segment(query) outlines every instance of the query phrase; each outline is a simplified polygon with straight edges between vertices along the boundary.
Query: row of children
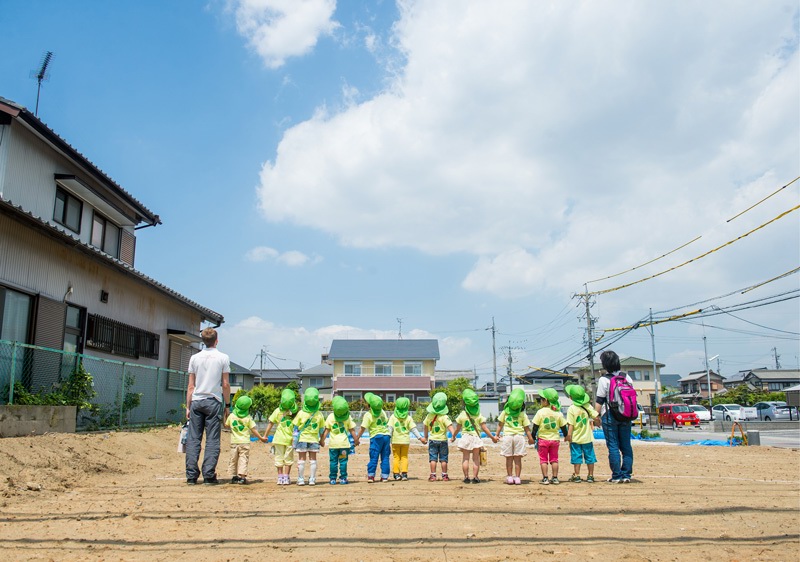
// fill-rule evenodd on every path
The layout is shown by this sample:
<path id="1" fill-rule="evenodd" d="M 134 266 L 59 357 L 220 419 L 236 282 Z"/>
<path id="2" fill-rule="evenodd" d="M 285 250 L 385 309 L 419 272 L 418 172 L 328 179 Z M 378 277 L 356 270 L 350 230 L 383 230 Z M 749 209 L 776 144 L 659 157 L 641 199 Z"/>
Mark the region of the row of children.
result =
<path id="1" fill-rule="evenodd" d="M 463 409 L 454 422 L 448 417 L 447 395 L 436 392 L 428 406 L 421 436 L 409 412 L 410 402 L 408 398 L 399 398 L 391 415 L 387 414 L 380 397 L 371 393 L 364 395 L 369 409 L 364 415 L 357 432 L 346 399 L 334 396 L 331 413 L 325 419 L 320 412 L 319 391 L 309 387 L 304 393 L 302 407 L 298 406 L 295 394 L 291 389 L 283 389 L 279 407 L 271 414 L 263 437 L 249 413 L 252 402 L 248 396 L 241 396 L 224 424 L 231 429 L 231 453 L 229 466 L 233 483 L 246 484 L 251 433 L 265 443 L 272 429 L 276 428 L 272 444 L 279 485 L 290 485 L 290 471 L 294 461 L 294 450 L 298 453 L 298 485 L 306 485 L 305 470 L 307 462 L 310 471 L 308 485 L 316 485 L 317 454 L 328 439 L 329 455 L 329 484 L 348 484 L 348 460 L 366 430 L 369 435 L 368 483 L 389 481 L 391 453 L 391 473 L 394 480 L 408 480 L 408 455 L 411 435 L 428 446 L 430 470 L 429 481 L 437 481 L 437 463 L 441 468 L 441 480 L 449 482 L 448 467 L 449 456 L 448 433 L 461 452 L 464 483 L 478 484 L 481 454 L 485 451 L 480 429 L 494 444 L 501 440 L 500 454 L 506 458 L 507 484 L 521 484 L 522 457 L 527 456 L 527 447 L 537 440 L 543 484 L 558 484 L 558 462 L 559 430 L 570 443 L 571 459 L 574 469 L 571 481 L 580 482 L 580 465 L 588 465 L 588 482 L 593 482 L 594 455 L 590 422 L 598 419 L 598 413 L 588 404 L 589 397 L 581 386 L 569 385 L 564 389 L 573 401 L 565 419 L 561 412 L 557 391 L 549 388 L 539 392 L 541 403 L 532 423 L 525 412 L 525 393 L 520 389 L 513 390 L 498 420 L 497 434 L 493 434 L 486 425 L 486 418 L 480 414 L 478 395 L 471 388 L 462 392 Z M 548 465 L 553 473 L 548 479 Z"/>

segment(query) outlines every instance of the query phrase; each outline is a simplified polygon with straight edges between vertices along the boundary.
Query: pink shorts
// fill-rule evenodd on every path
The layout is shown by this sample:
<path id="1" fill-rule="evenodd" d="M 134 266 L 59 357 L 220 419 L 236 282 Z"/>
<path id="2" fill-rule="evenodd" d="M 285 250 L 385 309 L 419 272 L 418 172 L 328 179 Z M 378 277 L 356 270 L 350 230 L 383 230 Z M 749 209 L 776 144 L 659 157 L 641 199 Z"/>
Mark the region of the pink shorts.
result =
<path id="1" fill-rule="evenodd" d="M 558 454 L 560 441 L 554 440 L 548 440 L 538 439 L 538 451 L 540 460 L 540 464 L 558 463 Z"/>

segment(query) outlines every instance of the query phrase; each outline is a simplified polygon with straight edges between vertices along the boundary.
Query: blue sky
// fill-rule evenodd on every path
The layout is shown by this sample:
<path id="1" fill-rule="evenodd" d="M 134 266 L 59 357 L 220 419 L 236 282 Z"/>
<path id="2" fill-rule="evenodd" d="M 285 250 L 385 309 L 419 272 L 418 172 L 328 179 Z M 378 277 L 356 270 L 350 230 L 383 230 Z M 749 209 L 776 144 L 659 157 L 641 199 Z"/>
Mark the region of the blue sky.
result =
<path id="1" fill-rule="evenodd" d="M 583 344 L 580 302 L 572 297 L 588 281 L 636 268 L 627 274 L 588 285 L 590 290 L 608 289 L 670 269 L 755 228 L 798 204 L 798 181 L 733 221 L 726 221 L 800 175 L 800 105 L 797 3 L 792 1 L 689 3 L 590 3 L 413 1 L 241 0 L 198 2 L 9 0 L 0 13 L 0 95 L 34 110 L 37 84 L 30 76 L 47 49 L 56 53 L 42 91 L 38 116 L 163 219 L 163 226 L 139 231 L 136 268 L 225 316 L 220 347 L 248 367 L 264 345 L 278 367 L 314 366 L 334 338 L 396 337 L 401 317 L 403 337 L 434 337 L 440 340 L 442 369 L 476 369 L 485 379 L 492 371 L 491 321 L 497 321 L 498 370 L 505 371 L 504 346 L 513 348 L 515 371 L 534 366 L 558 368 L 577 361 Z M 691 304 L 751 286 L 796 268 L 800 259 L 800 223 L 796 211 L 727 247 L 651 280 L 598 296 L 592 310 L 599 329 L 630 325 L 646 315 Z M 774 364 L 771 349 L 777 347 L 782 367 L 798 367 L 800 316 L 797 299 L 705 318 L 709 356 L 719 355 L 722 373 Z M 656 327 L 656 354 L 669 373 L 703 369 L 703 326 L 672 321 Z M 707 303 L 723 307 L 798 291 L 798 273 L 751 291 Z M 640 328 L 612 345 L 619 354 L 651 358 L 650 336 Z M 649 265 L 644 264 L 699 236 L 699 240 Z"/>

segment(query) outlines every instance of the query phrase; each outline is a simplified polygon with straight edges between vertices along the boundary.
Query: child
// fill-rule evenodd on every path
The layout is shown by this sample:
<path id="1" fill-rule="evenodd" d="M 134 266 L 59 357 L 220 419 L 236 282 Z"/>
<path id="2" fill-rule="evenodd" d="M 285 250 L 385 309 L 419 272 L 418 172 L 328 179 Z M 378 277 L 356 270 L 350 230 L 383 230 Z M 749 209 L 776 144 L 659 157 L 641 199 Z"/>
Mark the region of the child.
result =
<path id="1" fill-rule="evenodd" d="M 278 474 L 277 485 L 290 485 L 290 471 L 294 461 L 293 430 L 292 421 L 298 410 L 294 390 L 287 388 L 282 391 L 281 396 L 280 406 L 274 410 L 268 419 L 268 424 L 264 435 L 268 436 L 273 426 L 278 426 L 272 441 L 276 468 Z"/>
<path id="2" fill-rule="evenodd" d="M 368 392 L 364 397 L 370 409 L 364 415 L 357 437 L 358 440 L 367 429 L 370 437 L 369 458 L 367 469 L 367 483 L 374 483 L 379 460 L 381 469 L 380 482 L 388 482 L 390 465 L 389 461 L 390 447 L 390 438 L 388 424 L 388 418 L 383 410 L 383 401 L 379 396 Z"/>
<path id="3" fill-rule="evenodd" d="M 465 408 L 457 417 L 455 421 L 455 429 L 450 440 L 455 441 L 457 432 L 463 427 L 462 436 L 459 440 L 457 446 L 463 453 L 462 466 L 465 484 L 471 483 L 476 484 L 480 483 L 478 476 L 480 465 L 480 454 L 483 443 L 477 430 L 479 426 L 495 444 L 499 440 L 490 431 L 486 425 L 486 420 L 480 413 L 478 396 L 472 389 L 465 389 L 462 393 L 462 400 Z M 469 477 L 470 455 L 473 461 L 473 479 Z"/>
<path id="4" fill-rule="evenodd" d="M 247 484 L 248 463 L 251 445 L 250 437 L 251 433 L 263 442 L 267 441 L 266 437 L 262 437 L 256 429 L 256 423 L 249 414 L 249 410 L 252 404 L 252 399 L 246 394 L 236 400 L 233 411 L 229 415 L 225 422 L 226 426 L 231 428 L 231 441 L 229 471 L 232 476 L 231 484 Z"/>
<path id="5" fill-rule="evenodd" d="M 410 445 L 410 434 L 412 434 L 424 444 L 428 441 L 421 437 L 412 418 L 409 414 L 410 400 L 404 397 L 400 397 L 395 403 L 395 411 L 389 419 L 389 428 L 391 432 L 391 445 L 393 460 L 393 476 L 394 480 L 408 481 L 408 453 Z"/>
<path id="6" fill-rule="evenodd" d="M 545 485 L 552 484 L 559 485 L 558 472 L 559 429 L 560 427 L 566 440 L 567 432 L 565 419 L 560 410 L 560 404 L 557 391 L 551 387 L 538 391 L 540 398 L 540 408 L 534 417 L 533 424 L 533 435 L 538 437 L 538 450 L 540 461 L 540 466 L 543 478 L 539 483 Z M 552 477 L 548 480 L 548 463 L 552 471 Z"/>
<path id="7" fill-rule="evenodd" d="M 450 418 L 446 415 L 450 412 L 447 405 L 447 397 L 445 393 L 440 392 L 435 394 L 427 408 L 428 413 L 423 421 L 424 431 L 424 438 L 428 440 L 430 471 L 429 481 L 436 481 L 436 466 L 438 461 L 441 465 L 441 481 L 449 481 L 448 470 L 448 461 L 449 455 L 447 430 L 451 431 L 451 435 L 456 435 Z"/>
<path id="8" fill-rule="evenodd" d="M 295 417 L 292 422 L 293 426 L 299 429 L 299 437 L 296 448 L 299 456 L 297 485 L 302 486 L 306 484 L 304 477 L 306 458 L 309 457 L 310 471 L 308 485 L 312 486 L 316 485 L 316 478 L 317 464 L 316 457 L 320 447 L 320 433 L 324 426 L 324 419 L 319 410 L 320 405 L 319 392 L 316 388 L 310 387 L 304 393 L 302 409 Z"/>
<path id="9" fill-rule="evenodd" d="M 347 467 L 351 445 L 348 437 L 348 433 L 352 436 L 356 445 L 359 443 L 355 433 L 355 424 L 350 415 L 349 406 L 346 400 L 340 396 L 335 396 L 332 402 L 332 412 L 325 421 L 325 429 L 319 444 L 324 448 L 326 436 L 330 435 L 329 450 L 329 479 L 331 486 L 336 484 L 338 474 L 340 484 L 348 484 Z"/>
<path id="10" fill-rule="evenodd" d="M 596 458 L 593 446 L 593 434 L 591 420 L 597 421 L 599 414 L 590 404 L 590 398 L 582 387 L 578 385 L 567 385 L 564 390 L 573 402 L 567 413 L 567 423 L 569 428 L 567 438 L 570 443 L 570 453 L 573 472 L 569 482 L 581 483 L 580 469 L 582 462 L 587 465 L 588 475 L 586 481 L 590 483 L 594 483 L 594 466 L 596 462 Z"/>
<path id="11" fill-rule="evenodd" d="M 506 484 L 515 485 L 521 484 L 521 475 L 522 457 L 527 455 L 527 449 L 525 437 L 527 435 L 527 444 L 533 444 L 533 439 L 529 427 L 530 421 L 524 410 L 525 402 L 525 392 L 518 388 L 512 391 L 503 410 L 498 418 L 497 434 L 504 433 L 501 445 L 501 455 L 506 457 L 506 467 L 507 473 Z"/>

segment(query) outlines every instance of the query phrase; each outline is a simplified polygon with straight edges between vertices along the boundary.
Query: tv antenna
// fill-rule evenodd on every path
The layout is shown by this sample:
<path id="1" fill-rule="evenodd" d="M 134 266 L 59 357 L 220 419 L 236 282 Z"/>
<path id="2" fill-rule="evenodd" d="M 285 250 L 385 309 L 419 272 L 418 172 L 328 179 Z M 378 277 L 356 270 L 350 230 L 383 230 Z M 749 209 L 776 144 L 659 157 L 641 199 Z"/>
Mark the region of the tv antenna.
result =
<path id="1" fill-rule="evenodd" d="M 39 70 L 37 71 L 31 71 L 31 77 L 37 79 L 37 93 L 35 114 L 38 118 L 38 109 L 41 85 L 43 81 L 48 81 L 50 77 L 48 70 L 48 68 L 55 54 L 51 51 L 46 51 L 42 58 Z"/>
<path id="2" fill-rule="evenodd" d="M 402 323 L 403 319 L 399 317 L 396 318 L 396 319 L 398 323 L 398 339 L 402 340 Z"/>

